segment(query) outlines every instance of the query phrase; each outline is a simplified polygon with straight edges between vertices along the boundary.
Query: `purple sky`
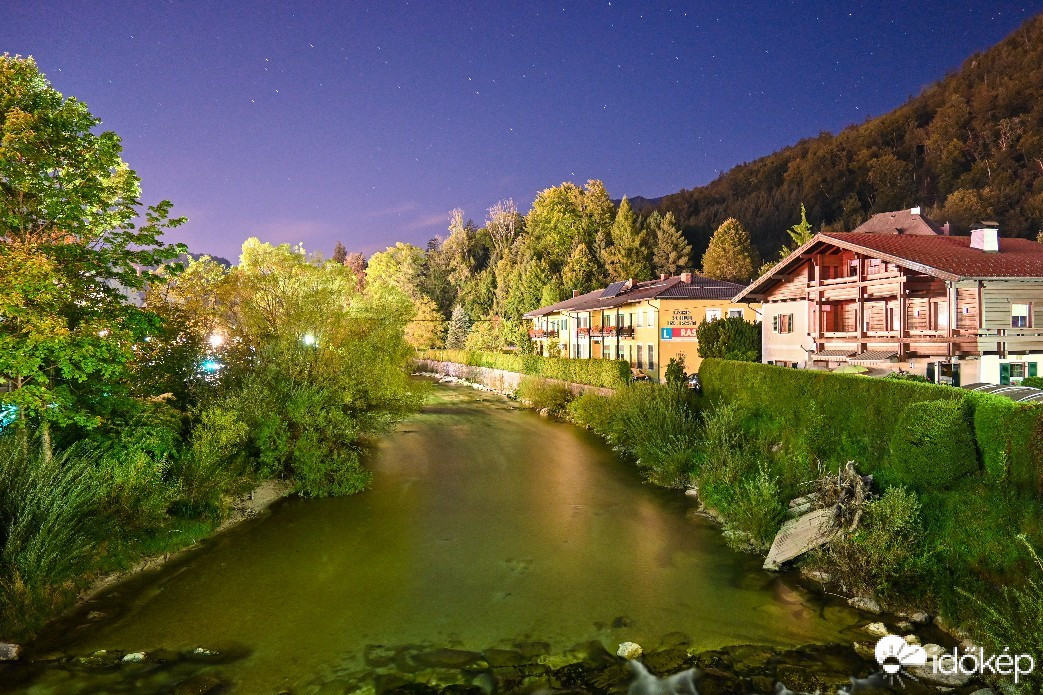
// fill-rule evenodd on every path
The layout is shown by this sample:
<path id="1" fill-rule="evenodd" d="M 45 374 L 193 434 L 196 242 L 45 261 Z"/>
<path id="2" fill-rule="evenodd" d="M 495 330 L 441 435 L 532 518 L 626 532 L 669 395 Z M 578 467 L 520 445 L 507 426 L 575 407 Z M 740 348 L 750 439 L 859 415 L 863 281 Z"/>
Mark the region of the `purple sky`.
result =
<path id="1" fill-rule="evenodd" d="M 420 243 L 445 230 L 448 209 L 459 207 L 480 223 L 488 206 L 510 195 L 524 212 L 538 190 L 569 180 L 604 179 L 610 194 L 652 197 L 704 184 L 724 170 L 806 137 L 885 113 L 1043 9 L 1043 2 L 976 1 L 689 3 L 372 2 L 75 2 L 6 0 L 0 3 L 0 51 L 34 56 L 57 90 L 81 99 L 124 139 L 125 158 L 142 176 L 146 200 L 169 198 L 190 222 L 171 236 L 196 250 L 236 258 L 241 241 L 252 234 L 273 242 L 303 242 L 308 249 L 329 253 L 335 241 L 368 254 L 398 240 Z"/>

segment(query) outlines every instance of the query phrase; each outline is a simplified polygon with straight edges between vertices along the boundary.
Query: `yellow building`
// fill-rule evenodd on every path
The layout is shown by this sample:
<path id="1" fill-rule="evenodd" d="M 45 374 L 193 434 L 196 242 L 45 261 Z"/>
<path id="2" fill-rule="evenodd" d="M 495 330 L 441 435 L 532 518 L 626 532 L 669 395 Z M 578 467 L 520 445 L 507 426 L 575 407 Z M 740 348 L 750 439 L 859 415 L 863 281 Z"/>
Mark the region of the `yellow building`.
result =
<path id="1" fill-rule="evenodd" d="M 736 303 L 732 300 L 745 286 L 684 273 L 680 275 L 637 283 L 630 281 L 621 282 L 532 311 L 524 315 L 533 322 L 529 333 L 541 355 L 593 359 L 626 359 L 633 368 L 657 380 L 664 379 L 666 365 L 671 358 L 683 357 L 688 373 L 697 371 L 700 363 L 696 329 L 701 323 L 718 318 L 741 317 L 751 322 L 760 320 L 760 304 Z"/>

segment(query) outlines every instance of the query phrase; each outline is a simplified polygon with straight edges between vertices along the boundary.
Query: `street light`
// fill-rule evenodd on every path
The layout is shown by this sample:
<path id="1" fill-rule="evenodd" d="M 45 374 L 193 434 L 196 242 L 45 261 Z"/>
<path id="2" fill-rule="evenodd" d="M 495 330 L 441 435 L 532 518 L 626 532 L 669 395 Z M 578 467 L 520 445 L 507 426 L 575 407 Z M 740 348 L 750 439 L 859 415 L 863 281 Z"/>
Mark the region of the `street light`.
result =
<path id="1" fill-rule="evenodd" d="M 316 345 L 317 341 L 315 335 L 309 332 L 303 336 L 302 340 L 305 346 L 312 347 Z"/>
<path id="2" fill-rule="evenodd" d="M 215 332 L 209 336 L 209 343 L 212 348 L 216 349 L 220 347 L 225 341 L 224 337 L 220 334 Z"/>

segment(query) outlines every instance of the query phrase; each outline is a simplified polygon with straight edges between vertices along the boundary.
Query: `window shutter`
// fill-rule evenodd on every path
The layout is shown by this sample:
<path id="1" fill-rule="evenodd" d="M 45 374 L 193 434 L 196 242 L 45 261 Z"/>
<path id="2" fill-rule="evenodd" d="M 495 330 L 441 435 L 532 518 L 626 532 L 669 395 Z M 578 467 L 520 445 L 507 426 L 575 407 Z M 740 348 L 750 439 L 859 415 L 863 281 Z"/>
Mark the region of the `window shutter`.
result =
<path id="1" fill-rule="evenodd" d="M 779 331 L 779 315 L 774 315 L 772 321 L 772 328 L 773 332 L 778 333 Z"/>
<path id="2" fill-rule="evenodd" d="M 1027 376 L 1032 377 L 1036 377 L 1037 375 L 1038 363 L 1034 362 L 1029 362 L 1027 369 Z"/>
<path id="3" fill-rule="evenodd" d="M 1010 363 L 1001 363 L 1000 366 L 1000 385 L 1010 385 Z"/>

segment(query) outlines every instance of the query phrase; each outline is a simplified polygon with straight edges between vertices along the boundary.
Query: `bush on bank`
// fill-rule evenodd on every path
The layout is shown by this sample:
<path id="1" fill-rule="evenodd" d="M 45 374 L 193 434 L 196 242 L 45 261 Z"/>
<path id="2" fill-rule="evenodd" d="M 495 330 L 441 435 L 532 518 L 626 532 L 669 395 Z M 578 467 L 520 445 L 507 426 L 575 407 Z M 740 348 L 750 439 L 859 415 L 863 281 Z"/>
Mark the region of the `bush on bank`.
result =
<path id="1" fill-rule="evenodd" d="M 625 360 L 608 360 L 556 358 L 510 353 L 457 350 L 428 350 L 420 353 L 419 358 L 502 370 L 528 375 L 606 388 L 620 388 L 630 381 L 630 366 Z"/>

